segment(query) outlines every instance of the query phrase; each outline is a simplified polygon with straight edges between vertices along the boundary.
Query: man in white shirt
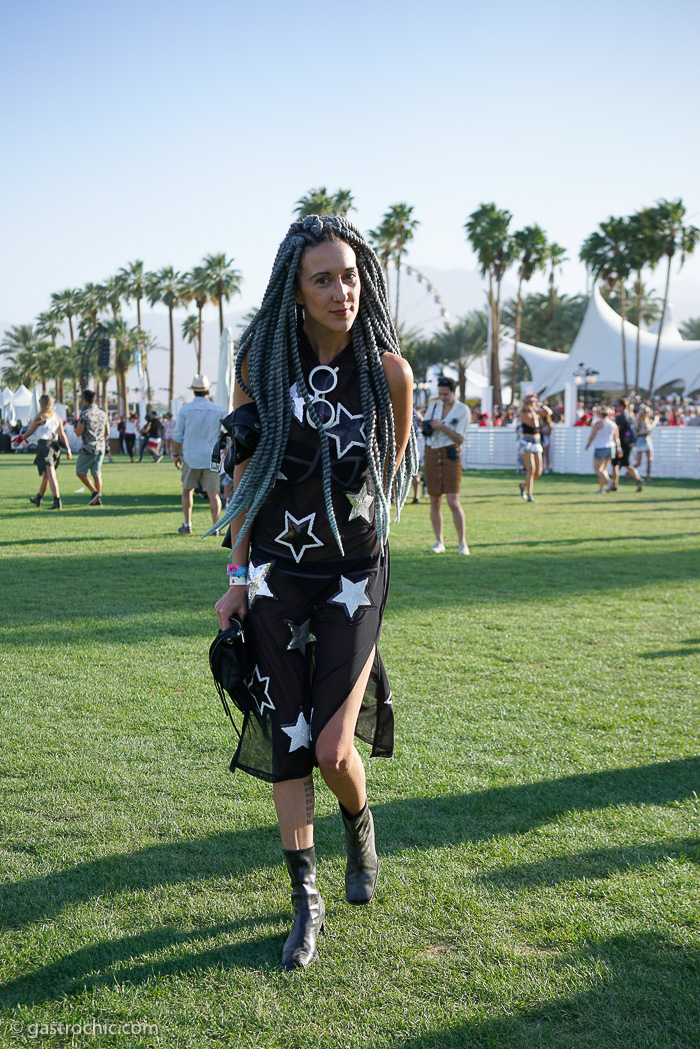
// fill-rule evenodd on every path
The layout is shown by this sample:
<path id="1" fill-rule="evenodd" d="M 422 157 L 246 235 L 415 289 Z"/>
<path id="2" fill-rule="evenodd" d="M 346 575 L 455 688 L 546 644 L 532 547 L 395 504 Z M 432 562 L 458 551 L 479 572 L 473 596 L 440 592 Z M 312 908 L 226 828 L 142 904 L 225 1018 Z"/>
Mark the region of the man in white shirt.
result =
<path id="1" fill-rule="evenodd" d="M 208 496 L 213 524 L 219 519 L 221 508 L 219 495 L 220 473 L 210 468 L 212 448 L 220 432 L 220 423 L 225 413 L 208 399 L 210 384 L 206 375 L 200 374 L 194 376 L 191 386 L 195 398 L 180 409 L 173 434 L 173 461 L 175 466 L 182 469 L 182 502 L 184 522 L 178 529 L 179 534 L 192 534 L 191 522 L 194 490 L 199 482 Z"/>

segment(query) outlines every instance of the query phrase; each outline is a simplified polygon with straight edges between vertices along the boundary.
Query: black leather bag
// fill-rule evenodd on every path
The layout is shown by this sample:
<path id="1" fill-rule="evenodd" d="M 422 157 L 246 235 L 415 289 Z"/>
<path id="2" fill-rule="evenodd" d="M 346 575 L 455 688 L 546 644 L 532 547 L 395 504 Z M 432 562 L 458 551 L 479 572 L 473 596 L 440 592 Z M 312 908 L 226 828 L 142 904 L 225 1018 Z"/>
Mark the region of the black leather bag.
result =
<path id="1" fill-rule="evenodd" d="M 243 715 L 250 713 L 254 708 L 253 698 L 246 683 L 253 666 L 253 656 L 241 622 L 237 617 L 231 620 L 231 625 L 225 630 L 220 630 L 209 648 L 209 663 L 216 688 L 225 710 L 236 731 L 240 735 L 228 702 L 228 697 Z"/>

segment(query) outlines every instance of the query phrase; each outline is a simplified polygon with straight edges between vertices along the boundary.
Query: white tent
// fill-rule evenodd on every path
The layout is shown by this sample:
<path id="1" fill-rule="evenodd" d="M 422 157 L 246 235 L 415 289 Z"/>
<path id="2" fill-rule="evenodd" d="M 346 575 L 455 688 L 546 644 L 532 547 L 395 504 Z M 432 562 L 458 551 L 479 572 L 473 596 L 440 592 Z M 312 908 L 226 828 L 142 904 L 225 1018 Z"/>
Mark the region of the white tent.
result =
<path id="1" fill-rule="evenodd" d="M 11 402 L 14 408 L 16 416 L 23 423 L 28 423 L 30 418 L 32 399 L 32 392 L 22 384 L 12 396 Z"/>
<path id="2" fill-rule="evenodd" d="M 682 342 L 683 338 L 676 323 L 672 303 L 667 303 L 663 324 L 662 333 L 662 338 L 664 342 Z M 659 323 L 658 321 L 648 329 L 652 334 L 657 335 L 659 330 Z"/>
<path id="3" fill-rule="evenodd" d="M 234 343 L 233 334 L 230 328 L 226 326 L 221 333 L 219 360 L 215 395 L 213 399 L 215 404 L 222 408 L 227 416 L 233 410 L 233 394 L 235 378 L 234 363 Z"/>
<path id="4" fill-rule="evenodd" d="M 560 370 L 548 380 L 542 395 L 547 396 L 562 390 L 567 382 L 575 382 L 574 372 L 582 366 L 597 371 L 596 384 L 601 389 L 623 389 L 621 329 L 622 321 L 619 315 L 606 303 L 598 289 L 594 288 L 580 329 L 569 354 L 564 356 Z M 662 333 L 654 385 L 655 390 L 671 382 L 682 384 L 685 389 L 690 389 L 687 384 L 698 369 L 695 359 L 700 347 L 700 341 L 677 341 L 673 335 L 668 338 Z M 641 330 L 640 337 L 639 386 L 642 391 L 648 387 L 657 338 L 653 332 Z M 628 387 L 635 388 L 637 327 L 625 320 L 626 356 Z M 527 351 L 522 354 L 529 364 Z"/>
<path id="5" fill-rule="evenodd" d="M 518 342 L 518 354 L 524 359 L 530 370 L 533 390 L 539 393 L 551 385 L 557 378 L 569 356 L 559 352 Z M 503 336 L 500 343 L 506 346 L 510 357 L 512 357 L 514 340 L 507 336 Z"/>

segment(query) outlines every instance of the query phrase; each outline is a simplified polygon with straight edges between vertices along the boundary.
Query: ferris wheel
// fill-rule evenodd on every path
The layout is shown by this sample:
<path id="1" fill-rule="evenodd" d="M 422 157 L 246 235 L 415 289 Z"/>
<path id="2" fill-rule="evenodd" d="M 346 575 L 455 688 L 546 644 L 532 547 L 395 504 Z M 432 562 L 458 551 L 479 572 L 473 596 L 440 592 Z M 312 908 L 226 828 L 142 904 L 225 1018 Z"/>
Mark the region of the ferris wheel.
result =
<path id="1" fill-rule="evenodd" d="M 438 308 L 445 326 L 449 331 L 453 327 L 452 320 L 448 306 L 437 288 L 426 275 L 420 272 L 416 267 L 411 265 L 401 264 L 398 268 L 403 271 L 406 276 L 414 278 L 417 284 L 423 286 L 427 294 L 432 297 L 433 302 Z"/>

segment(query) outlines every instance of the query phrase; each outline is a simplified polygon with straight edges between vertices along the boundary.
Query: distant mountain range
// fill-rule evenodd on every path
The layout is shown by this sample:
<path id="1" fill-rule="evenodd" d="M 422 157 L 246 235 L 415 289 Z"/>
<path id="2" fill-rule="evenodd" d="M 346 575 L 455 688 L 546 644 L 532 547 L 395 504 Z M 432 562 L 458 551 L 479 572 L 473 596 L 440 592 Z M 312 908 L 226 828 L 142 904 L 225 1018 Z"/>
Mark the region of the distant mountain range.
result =
<path id="1" fill-rule="evenodd" d="M 425 282 L 419 283 L 415 275 L 420 272 L 437 290 L 453 321 L 471 310 L 486 307 L 486 282 L 476 270 L 456 269 L 447 270 L 417 266 L 412 277 L 402 272 L 400 286 L 400 314 L 402 322 L 409 328 L 415 328 L 427 335 L 443 327 L 440 305 L 434 301 L 436 293 L 430 293 Z M 157 402 L 162 405 L 166 404 L 168 384 L 168 315 L 161 312 L 143 312 L 142 324 L 153 333 L 159 348 L 149 354 L 149 371 Z M 175 315 L 175 394 L 190 399 L 189 387 L 196 369 L 196 359 L 193 347 L 183 341 L 180 333 L 186 310 L 178 310 Z M 700 282 L 672 277 L 671 296 L 676 322 L 700 315 Z M 203 367 L 210 380 L 215 383 L 218 370 L 219 344 L 218 317 L 213 307 L 207 307 L 203 329 Z M 252 303 L 243 308 L 225 313 L 225 324 L 232 328 L 236 342 L 241 332 L 241 324 Z M 505 281 L 502 290 L 504 300 L 515 296 L 517 289 L 513 282 Z M 136 374 L 133 370 L 129 375 L 130 399 L 138 399 Z M 0 332 L 14 324 L 25 323 L 25 318 L 0 322 Z M 390 273 L 390 298 L 393 306 L 395 291 L 395 277 Z M 127 324 L 134 325 L 136 320 L 135 316 L 126 315 Z M 0 356 L 0 369 L 4 360 Z"/>

